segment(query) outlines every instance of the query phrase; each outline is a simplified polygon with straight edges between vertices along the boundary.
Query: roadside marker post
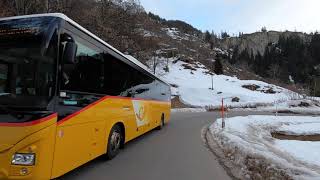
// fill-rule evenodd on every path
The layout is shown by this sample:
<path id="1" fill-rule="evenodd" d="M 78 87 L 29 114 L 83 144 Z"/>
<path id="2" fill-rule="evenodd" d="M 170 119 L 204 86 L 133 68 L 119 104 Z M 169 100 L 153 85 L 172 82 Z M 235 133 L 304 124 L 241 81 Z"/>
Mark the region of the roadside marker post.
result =
<path id="1" fill-rule="evenodd" d="M 224 129 L 225 128 L 225 124 L 224 111 L 225 110 L 224 107 L 224 100 L 222 97 L 222 103 L 221 110 L 222 124 L 222 128 Z"/>

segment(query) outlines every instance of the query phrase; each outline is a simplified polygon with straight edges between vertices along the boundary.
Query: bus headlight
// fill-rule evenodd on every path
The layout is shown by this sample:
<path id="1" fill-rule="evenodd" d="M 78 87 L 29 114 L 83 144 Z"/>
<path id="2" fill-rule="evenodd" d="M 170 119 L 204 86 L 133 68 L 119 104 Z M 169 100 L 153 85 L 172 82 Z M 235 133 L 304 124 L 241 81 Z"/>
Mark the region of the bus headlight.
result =
<path id="1" fill-rule="evenodd" d="M 33 153 L 17 153 L 13 155 L 12 162 L 13 165 L 24 165 L 31 166 L 35 164 L 35 154 Z"/>

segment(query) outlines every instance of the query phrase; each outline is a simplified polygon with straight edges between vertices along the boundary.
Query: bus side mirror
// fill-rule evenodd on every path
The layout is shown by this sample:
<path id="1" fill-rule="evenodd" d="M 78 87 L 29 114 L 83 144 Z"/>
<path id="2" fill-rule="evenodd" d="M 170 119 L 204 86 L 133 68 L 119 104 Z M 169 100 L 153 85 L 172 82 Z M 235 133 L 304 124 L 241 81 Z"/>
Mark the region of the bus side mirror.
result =
<path id="1" fill-rule="evenodd" d="M 63 61 L 68 64 L 75 64 L 76 62 L 76 58 L 75 60 L 77 49 L 77 44 L 74 42 L 66 42 L 63 55 Z"/>

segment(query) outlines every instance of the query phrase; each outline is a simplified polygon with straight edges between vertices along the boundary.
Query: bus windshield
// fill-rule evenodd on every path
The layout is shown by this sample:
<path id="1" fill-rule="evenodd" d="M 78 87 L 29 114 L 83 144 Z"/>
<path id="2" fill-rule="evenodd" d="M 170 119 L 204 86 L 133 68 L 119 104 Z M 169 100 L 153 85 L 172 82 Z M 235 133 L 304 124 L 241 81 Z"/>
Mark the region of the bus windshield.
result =
<path id="1" fill-rule="evenodd" d="M 55 84 L 55 78 L 57 49 L 58 45 L 57 40 L 57 23 L 58 19 L 54 17 L 35 17 L 33 18 L 28 18 L 0 21 L 0 107 L 33 108 L 37 108 L 46 109 L 51 98 L 54 94 Z"/>

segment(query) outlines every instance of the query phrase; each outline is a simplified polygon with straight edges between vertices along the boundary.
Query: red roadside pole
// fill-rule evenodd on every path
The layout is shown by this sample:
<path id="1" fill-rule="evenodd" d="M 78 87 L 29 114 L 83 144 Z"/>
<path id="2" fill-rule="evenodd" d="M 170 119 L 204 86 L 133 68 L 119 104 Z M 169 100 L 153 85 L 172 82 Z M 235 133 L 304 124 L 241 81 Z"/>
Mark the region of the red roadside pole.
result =
<path id="1" fill-rule="evenodd" d="M 222 97 L 222 103 L 221 110 L 222 124 L 222 128 L 224 129 L 225 128 L 225 124 L 224 113 L 225 109 L 224 108 L 224 100 Z"/>

